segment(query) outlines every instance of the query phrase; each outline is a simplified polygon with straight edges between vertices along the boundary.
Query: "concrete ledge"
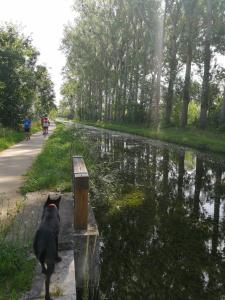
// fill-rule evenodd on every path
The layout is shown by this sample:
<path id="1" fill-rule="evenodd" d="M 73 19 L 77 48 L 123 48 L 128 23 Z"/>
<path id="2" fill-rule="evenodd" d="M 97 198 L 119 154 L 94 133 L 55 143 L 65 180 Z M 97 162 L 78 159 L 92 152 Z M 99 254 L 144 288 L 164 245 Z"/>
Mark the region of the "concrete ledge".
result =
<path id="1" fill-rule="evenodd" d="M 55 265 L 55 270 L 51 278 L 50 291 L 51 296 L 58 300 L 62 299 L 63 300 L 75 300 L 76 298 L 75 270 L 74 258 L 74 254 L 72 250 L 67 251 L 63 251 L 59 253 L 62 258 L 62 262 Z M 24 295 L 21 300 L 44 299 L 45 291 L 45 275 L 41 273 L 41 268 L 39 264 L 38 265 L 35 274 L 36 274 L 34 278 L 31 290 Z"/>
<path id="2" fill-rule="evenodd" d="M 79 293 L 94 293 L 98 289 L 100 273 L 99 266 L 99 235 L 98 228 L 91 205 L 89 205 L 88 218 L 88 227 L 86 231 L 75 231 L 73 226 L 74 206 L 74 201 L 72 197 L 72 193 L 65 193 L 61 201 L 59 213 L 61 221 L 59 239 L 59 255 L 62 256 L 62 262 L 56 264 L 55 270 L 51 278 L 50 288 L 50 292 L 53 299 L 61 300 L 75 300 L 78 296 Z M 33 192 L 27 196 L 26 207 L 23 212 L 26 216 L 21 216 L 21 220 L 27 219 L 26 224 L 21 221 L 20 223 L 24 226 L 23 234 L 21 234 L 21 241 L 24 241 L 24 236 L 28 235 L 26 228 L 29 223 L 29 235 L 26 239 L 32 239 L 40 221 L 42 213 L 44 201 L 47 199 L 48 192 L 39 194 Z M 41 268 L 39 262 L 34 275 L 32 286 L 29 292 L 28 291 L 20 300 L 44 299 L 45 274 L 41 274 Z M 16 231 L 17 226 L 15 226 Z"/>

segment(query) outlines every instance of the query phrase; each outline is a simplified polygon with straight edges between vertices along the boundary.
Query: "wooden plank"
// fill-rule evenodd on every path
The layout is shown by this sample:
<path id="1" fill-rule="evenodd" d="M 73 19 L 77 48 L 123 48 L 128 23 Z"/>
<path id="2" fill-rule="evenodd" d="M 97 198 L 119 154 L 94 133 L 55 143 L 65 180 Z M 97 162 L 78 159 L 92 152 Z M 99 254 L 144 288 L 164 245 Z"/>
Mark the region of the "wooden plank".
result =
<path id="1" fill-rule="evenodd" d="M 74 228 L 77 230 L 87 230 L 88 216 L 88 202 L 89 180 L 89 176 L 82 156 L 74 156 L 73 159 L 73 185 L 75 210 L 74 211 Z"/>
<path id="2" fill-rule="evenodd" d="M 81 174 L 85 174 L 83 175 L 84 177 L 86 173 L 86 176 L 88 176 L 88 172 L 85 165 L 83 158 L 84 157 L 78 156 L 74 156 L 73 159 L 73 173 L 77 175 Z"/>
<path id="3" fill-rule="evenodd" d="M 86 230 L 87 228 L 88 208 L 88 179 L 86 176 L 85 180 L 76 180 L 75 183 L 75 196 L 74 194 L 75 200 L 75 207 L 74 224 L 75 229 L 81 229 Z"/>

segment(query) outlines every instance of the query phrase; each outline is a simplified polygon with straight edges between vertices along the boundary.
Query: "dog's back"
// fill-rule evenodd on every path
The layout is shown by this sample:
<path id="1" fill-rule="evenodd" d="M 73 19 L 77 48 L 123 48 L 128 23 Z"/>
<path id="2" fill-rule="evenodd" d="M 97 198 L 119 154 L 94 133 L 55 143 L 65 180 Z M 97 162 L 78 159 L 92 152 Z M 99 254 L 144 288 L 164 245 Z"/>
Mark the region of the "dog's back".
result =
<path id="1" fill-rule="evenodd" d="M 44 209 L 41 223 L 39 228 L 36 233 L 34 241 L 34 251 L 37 258 L 40 262 L 54 261 L 57 255 L 56 238 L 58 237 L 59 231 L 59 220 L 58 209 L 55 207 L 50 207 L 46 206 L 48 207 L 44 207 Z"/>

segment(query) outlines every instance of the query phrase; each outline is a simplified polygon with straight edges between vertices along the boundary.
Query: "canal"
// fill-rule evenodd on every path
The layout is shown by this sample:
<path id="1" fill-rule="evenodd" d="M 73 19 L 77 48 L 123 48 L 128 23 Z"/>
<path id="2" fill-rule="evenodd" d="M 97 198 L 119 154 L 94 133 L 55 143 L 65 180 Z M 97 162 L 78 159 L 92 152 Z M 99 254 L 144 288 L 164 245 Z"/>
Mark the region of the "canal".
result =
<path id="1" fill-rule="evenodd" d="M 99 299 L 120 300 L 181 300 L 190 299 L 199 300 L 203 299 L 214 300 L 225 299 L 225 247 L 224 243 L 225 223 L 225 158 L 204 153 L 132 135 L 86 127 L 80 127 L 75 132 L 91 149 L 95 161 L 96 169 L 90 174 L 91 184 L 90 196 L 99 228 L 101 240 L 100 258 Z"/>

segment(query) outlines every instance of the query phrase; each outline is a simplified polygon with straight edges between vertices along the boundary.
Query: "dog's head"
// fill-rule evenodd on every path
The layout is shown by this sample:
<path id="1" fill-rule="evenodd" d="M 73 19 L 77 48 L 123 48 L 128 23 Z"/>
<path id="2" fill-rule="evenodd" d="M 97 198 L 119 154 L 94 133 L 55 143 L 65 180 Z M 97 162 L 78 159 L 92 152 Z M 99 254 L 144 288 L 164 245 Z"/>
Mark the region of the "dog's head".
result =
<path id="1" fill-rule="evenodd" d="M 56 197 L 55 197 L 48 195 L 48 197 L 44 205 L 44 208 L 48 207 L 55 206 L 59 209 L 59 205 L 61 200 L 61 195 Z"/>

